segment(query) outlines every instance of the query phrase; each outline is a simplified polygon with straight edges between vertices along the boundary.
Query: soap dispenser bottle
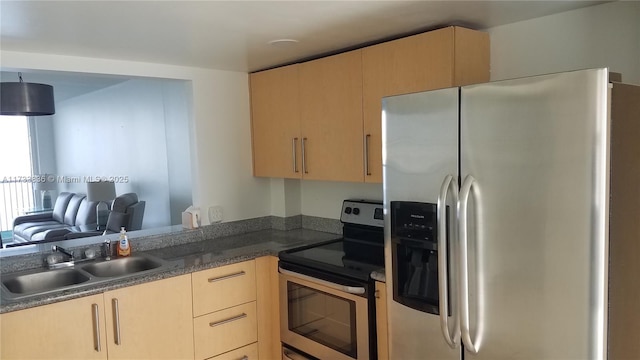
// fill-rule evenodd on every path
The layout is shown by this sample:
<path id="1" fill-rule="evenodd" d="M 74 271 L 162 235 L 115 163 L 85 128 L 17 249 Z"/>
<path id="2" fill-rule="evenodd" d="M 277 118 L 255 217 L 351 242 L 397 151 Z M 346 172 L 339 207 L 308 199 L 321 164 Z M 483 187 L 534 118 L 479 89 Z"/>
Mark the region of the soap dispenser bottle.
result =
<path id="1" fill-rule="evenodd" d="M 121 227 L 118 245 L 118 257 L 126 257 L 131 255 L 131 250 L 130 245 L 127 234 L 125 228 L 126 227 Z"/>

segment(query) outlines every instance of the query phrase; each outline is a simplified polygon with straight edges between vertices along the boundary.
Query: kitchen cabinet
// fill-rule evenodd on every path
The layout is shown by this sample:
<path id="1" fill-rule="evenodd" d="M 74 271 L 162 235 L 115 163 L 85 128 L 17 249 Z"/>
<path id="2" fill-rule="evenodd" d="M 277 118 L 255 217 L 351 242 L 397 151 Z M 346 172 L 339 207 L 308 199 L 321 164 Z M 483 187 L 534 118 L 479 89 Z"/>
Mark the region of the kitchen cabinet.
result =
<path id="1" fill-rule="evenodd" d="M 282 354 L 280 334 L 280 310 L 279 301 L 278 258 L 275 256 L 263 256 L 255 260 L 256 264 L 257 309 L 258 323 L 258 341 L 259 353 L 263 359 L 274 359 L 281 358 Z"/>
<path id="2" fill-rule="evenodd" d="M 459 27 L 448 27 L 310 61 L 250 74 L 254 172 L 255 176 L 376 183 L 382 182 L 381 101 L 383 97 L 489 81 L 489 38 L 487 33 Z"/>
<path id="3" fill-rule="evenodd" d="M 256 261 L 251 260 L 212 269 L 200 271 L 192 274 L 192 282 L 194 317 L 193 322 L 195 359 L 207 359 L 258 342 L 258 330 L 256 272 Z"/>
<path id="4" fill-rule="evenodd" d="M 307 62 L 300 64 L 299 76 L 302 162 L 303 179 L 311 180 L 363 181 L 362 94 L 362 54 L 360 49 Z"/>
<path id="5" fill-rule="evenodd" d="M 375 284 L 376 323 L 378 360 L 389 360 L 388 343 L 388 337 L 387 302 L 386 283 L 376 281 Z"/>
<path id="6" fill-rule="evenodd" d="M 106 327 L 107 331 L 106 340 L 108 347 L 109 359 L 193 359 L 194 353 L 193 345 L 192 302 L 190 274 L 175 277 L 110 291 L 104 293 L 104 300 L 106 308 Z"/>
<path id="7" fill-rule="evenodd" d="M 107 359 L 107 351 L 103 294 L 90 296 L 8 313 L 0 315 L 1 340 L 0 359 Z"/>
<path id="8" fill-rule="evenodd" d="M 197 272 L 192 274 L 192 280 L 194 316 L 195 317 L 234 306 L 244 303 L 256 300 L 256 276 L 255 261 L 251 260 L 243 262 Z"/>
<path id="9" fill-rule="evenodd" d="M 302 63 L 251 74 L 250 80 L 251 96 L 254 176 L 297 178 L 312 180 L 363 181 L 362 106 L 362 72 L 361 51 L 357 50 Z"/>
<path id="10" fill-rule="evenodd" d="M 256 73 L 250 75 L 251 108 L 252 118 L 253 168 L 255 176 L 287 178 L 301 178 L 300 127 L 298 73 L 299 65 L 296 64 L 275 69 Z"/>
<path id="11" fill-rule="evenodd" d="M 228 352 L 209 359 L 212 360 L 254 360 L 258 359 L 258 347 L 257 343 L 256 343 L 234 350 Z"/>
<path id="12" fill-rule="evenodd" d="M 382 183 L 382 158 L 381 101 L 383 97 L 484 82 L 489 81 L 489 38 L 487 33 L 459 27 L 448 27 L 367 47 L 362 50 L 363 82 L 363 108 L 365 152 L 365 182 Z"/>

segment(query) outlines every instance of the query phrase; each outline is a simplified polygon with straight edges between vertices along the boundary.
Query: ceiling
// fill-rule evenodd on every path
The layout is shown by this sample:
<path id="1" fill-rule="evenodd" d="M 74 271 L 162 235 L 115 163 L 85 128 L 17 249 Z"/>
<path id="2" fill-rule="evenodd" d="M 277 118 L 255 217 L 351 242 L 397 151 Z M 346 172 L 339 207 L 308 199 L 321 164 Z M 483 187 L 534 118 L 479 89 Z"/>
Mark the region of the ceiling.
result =
<path id="1" fill-rule="evenodd" d="M 449 25 L 460 25 L 478 29 L 483 29 L 606 2 L 600 1 L 397 1 L 302 1 L 102 1 L 96 0 L 74 1 L 18 1 L 0 0 L 0 50 L 31 52 L 157 63 L 247 72 L 273 67 L 278 65 L 421 31 Z M 281 46 L 270 45 L 268 41 L 283 38 L 299 40 L 296 44 Z M 36 73 L 30 82 L 50 82 L 57 79 L 40 79 L 41 73 Z M 85 73 L 80 81 L 77 87 L 90 86 Z M 73 73 L 61 80 L 73 86 Z M 110 82 L 104 77 L 96 80 L 102 87 Z"/>

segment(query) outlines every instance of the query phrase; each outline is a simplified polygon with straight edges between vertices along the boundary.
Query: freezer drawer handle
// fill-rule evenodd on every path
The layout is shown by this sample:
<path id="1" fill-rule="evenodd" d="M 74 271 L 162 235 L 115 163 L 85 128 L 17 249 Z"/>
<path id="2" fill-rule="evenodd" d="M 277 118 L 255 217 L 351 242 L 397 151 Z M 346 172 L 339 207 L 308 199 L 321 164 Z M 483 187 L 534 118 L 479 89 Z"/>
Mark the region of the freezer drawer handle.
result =
<path id="1" fill-rule="evenodd" d="M 447 175 L 443 181 L 438 199 L 437 207 L 438 239 L 438 273 L 439 295 L 439 308 L 441 329 L 446 342 L 452 348 L 456 348 L 460 335 L 459 321 L 457 320 L 458 311 L 454 311 L 454 325 L 453 334 L 450 333 L 448 320 L 449 316 L 449 289 L 454 289 L 454 287 L 449 287 L 448 281 L 449 277 L 448 272 L 448 263 L 449 253 L 447 243 L 448 234 L 449 235 L 449 243 L 452 247 L 456 242 L 455 229 L 453 235 L 448 233 L 447 222 L 447 196 L 450 189 L 453 201 L 457 206 L 458 200 L 458 188 L 457 183 L 452 175 Z M 455 299 L 455 291 L 451 297 Z"/>
<path id="2" fill-rule="evenodd" d="M 279 272 L 285 275 L 287 275 L 304 280 L 328 287 L 333 289 L 347 293 L 359 295 L 365 293 L 365 287 L 355 287 L 342 285 L 319 279 L 309 276 L 290 271 L 279 267 Z"/>
<path id="3" fill-rule="evenodd" d="M 460 297 L 460 317 L 461 335 L 465 348 L 470 352 L 475 354 L 479 351 L 470 336 L 469 306 L 469 281 L 468 254 L 468 234 L 467 227 L 468 201 L 471 190 L 476 181 L 473 176 L 468 175 L 465 179 L 461 188 L 457 211 L 458 225 L 459 226 L 458 233 L 460 237 Z M 477 330 L 480 331 L 480 325 Z"/>

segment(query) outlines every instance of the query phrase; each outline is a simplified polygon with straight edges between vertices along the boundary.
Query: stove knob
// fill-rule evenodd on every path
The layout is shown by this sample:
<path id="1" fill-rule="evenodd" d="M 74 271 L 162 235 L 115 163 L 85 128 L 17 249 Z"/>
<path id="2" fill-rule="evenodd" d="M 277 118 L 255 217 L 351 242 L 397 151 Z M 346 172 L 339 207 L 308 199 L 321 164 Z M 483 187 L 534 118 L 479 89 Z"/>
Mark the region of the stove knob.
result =
<path id="1" fill-rule="evenodd" d="M 352 208 L 350 207 L 346 207 L 344 212 L 347 214 L 351 214 L 352 210 Z"/>
<path id="2" fill-rule="evenodd" d="M 359 215 L 360 211 L 360 209 L 358 208 L 353 208 L 353 214 L 355 215 Z"/>

